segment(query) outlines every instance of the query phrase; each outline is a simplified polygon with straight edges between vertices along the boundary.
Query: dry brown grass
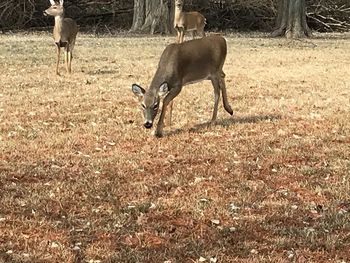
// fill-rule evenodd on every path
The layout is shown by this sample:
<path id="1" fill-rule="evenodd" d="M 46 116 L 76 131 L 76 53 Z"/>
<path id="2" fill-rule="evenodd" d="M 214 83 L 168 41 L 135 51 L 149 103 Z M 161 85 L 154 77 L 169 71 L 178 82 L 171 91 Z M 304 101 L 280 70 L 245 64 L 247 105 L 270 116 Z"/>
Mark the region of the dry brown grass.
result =
<path id="1" fill-rule="evenodd" d="M 0 36 L 0 262 L 198 262 L 200 258 L 215 258 L 220 262 L 350 262 L 350 228 L 350 45 L 349 39 L 323 35 L 307 41 L 292 41 L 251 36 L 228 35 L 229 54 L 225 68 L 229 98 L 236 114 L 231 118 L 220 107 L 219 124 L 209 128 L 204 124 L 212 115 L 213 91 L 209 81 L 186 87 L 175 102 L 173 127 L 166 129 L 166 137 L 157 140 L 143 128 L 138 106 L 129 87 L 135 82 L 147 86 L 150 82 L 161 52 L 174 38 L 95 37 L 79 34 L 73 65 L 73 74 L 69 77 L 61 66 L 62 77 L 54 76 L 54 48 L 50 34 Z"/>

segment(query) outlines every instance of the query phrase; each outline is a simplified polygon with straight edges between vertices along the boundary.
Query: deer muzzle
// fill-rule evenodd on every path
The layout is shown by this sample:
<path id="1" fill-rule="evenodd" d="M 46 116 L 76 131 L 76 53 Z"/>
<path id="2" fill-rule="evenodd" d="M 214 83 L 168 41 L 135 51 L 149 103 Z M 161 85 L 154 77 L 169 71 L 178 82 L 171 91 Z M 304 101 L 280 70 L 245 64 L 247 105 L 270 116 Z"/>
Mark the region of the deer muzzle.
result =
<path id="1" fill-rule="evenodd" d="M 152 128 L 153 123 L 149 121 L 147 121 L 144 123 L 144 127 L 148 129 Z"/>

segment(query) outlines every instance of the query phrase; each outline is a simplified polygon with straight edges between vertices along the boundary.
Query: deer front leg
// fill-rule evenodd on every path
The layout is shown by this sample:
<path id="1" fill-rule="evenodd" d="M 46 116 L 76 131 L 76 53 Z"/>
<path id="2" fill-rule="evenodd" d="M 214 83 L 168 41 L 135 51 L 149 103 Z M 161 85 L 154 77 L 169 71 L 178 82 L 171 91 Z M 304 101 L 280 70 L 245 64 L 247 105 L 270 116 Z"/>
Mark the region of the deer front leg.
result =
<path id="1" fill-rule="evenodd" d="M 157 126 L 155 133 L 155 136 L 159 138 L 163 136 L 164 119 L 166 111 L 166 106 L 167 105 L 163 104 L 161 113 Z"/>
<path id="2" fill-rule="evenodd" d="M 56 75 L 59 75 L 59 71 L 58 70 L 59 66 L 60 54 L 60 48 L 59 44 L 56 44 L 57 48 L 56 64 Z"/>
<path id="3" fill-rule="evenodd" d="M 179 43 L 180 43 L 181 32 L 179 27 L 175 26 L 177 27 L 175 27 L 177 34 L 176 42 Z"/>
<path id="4" fill-rule="evenodd" d="M 172 115 L 173 105 L 173 100 L 169 103 L 169 107 L 166 120 L 166 126 L 171 126 Z"/>
<path id="5" fill-rule="evenodd" d="M 184 33 L 185 29 L 182 27 L 178 27 L 178 26 L 176 27 L 177 33 L 177 43 L 182 43 L 184 40 Z"/>
<path id="6" fill-rule="evenodd" d="M 162 111 L 161 112 L 155 133 L 155 136 L 158 137 L 162 137 L 163 135 L 164 120 L 167 108 L 167 107 L 172 101 L 180 92 L 182 88 L 182 86 L 179 86 L 172 88 L 166 96 L 163 101 Z"/>

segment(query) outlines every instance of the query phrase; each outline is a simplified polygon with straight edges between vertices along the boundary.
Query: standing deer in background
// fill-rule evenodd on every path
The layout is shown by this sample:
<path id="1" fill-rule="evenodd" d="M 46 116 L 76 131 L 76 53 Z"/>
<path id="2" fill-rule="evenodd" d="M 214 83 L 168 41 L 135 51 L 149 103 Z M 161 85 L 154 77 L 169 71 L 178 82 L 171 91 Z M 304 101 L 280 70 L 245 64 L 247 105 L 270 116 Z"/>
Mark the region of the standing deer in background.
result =
<path id="1" fill-rule="evenodd" d="M 45 16 L 49 15 L 55 17 L 55 23 L 53 31 L 54 40 L 57 47 L 56 70 L 56 74 L 59 75 L 58 71 L 60 56 L 60 51 L 61 47 L 65 47 L 65 59 L 66 69 L 68 73 L 71 73 L 71 64 L 73 57 L 72 52 L 74 48 L 77 32 L 78 34 L 78 27 L 76 23 L 73 19 L 64 17 L 64 8 L 63 6 L 64 0 L 60 0 L 57 4 L 54 0 L 50 0 L 51 6 L 43 12 Z"/>
<path id="2" fill-rule="evenodd" d="M 214 108 L 211 122 L 214 123 L 217 117 L 218 107 L 221 91 L 223 98 L 223 104 L 226 111 L 232 116 L 233 112 L 228 102 L 226 88 L 224 79 L 225 75 L 222 68 L 224 64 L 227 52 L 226 40 L 220 36 L 215 35 L 193 40 L 178 44 L 171 44 L 166 47 L 161 56 L 157 70 L 154 76 L 149 89 L 145 90 L 137 84 L 132 84 L 132 91 L 140 100 L 144 118 L 144 127 L 148 129 L 153 126 L 153 122 L 157 114 L 161 98 L 163 98 L 163 104 L 155 135 L 160 138 L 163 134 L 164 119 L 167 107 L 181 91 L 183 86 L 204 80 L 211 80 L 214 90 L 215 99 L 214 100 Z"/>
<path id="3" fill-rule="evenodd" d="M 183 0 L 175 0 L 175 6 L 174 27 L 177 32 L 177 43 L 182 43 L 184 40 L 184 35 L 186 31 L 192 31 L 192 38 L 194 38 L 194 32 L 201 35 L 203 38 L 205 35 L 204 29 L 206 22 L 206 20 L 204 16 L 198 12 L 183 12 Z"/>

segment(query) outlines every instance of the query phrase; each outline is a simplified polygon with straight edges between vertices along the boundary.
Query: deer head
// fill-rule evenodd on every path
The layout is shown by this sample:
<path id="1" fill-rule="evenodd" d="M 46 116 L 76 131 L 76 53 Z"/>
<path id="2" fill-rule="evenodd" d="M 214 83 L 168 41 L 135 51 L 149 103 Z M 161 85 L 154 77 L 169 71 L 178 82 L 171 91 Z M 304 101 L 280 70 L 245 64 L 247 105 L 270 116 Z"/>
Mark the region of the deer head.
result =
<path id="1" fill-rule="evenodd" d="M 59 3 L 57 3 L 53 0 L 49 0 L 51 4 L 51 6 L 43 12 L 46 17 L 47 15 L 54 16 L 62 16 L 64 12 L 64 10 L 63 6 L 64 0 L 60 0 Z"/>
<path id="2" fill-rule="evenodd" d="M 183 0 L 175 0 L 175 7 L 180 8 L 182 8 L 184 3 L 183 4 Z"/>
<path id="3" fill-rule="evenodd" d="M 144 127 L 148 129 L 152 127 L 155 118 L 158 112 L 160 100 L 163 97 L 169 92 L 168 84 L 165 82 L 160 85 L 159 89 L 155 90 L 156 89 L 150 89 L 147 91 L 140 86 L 136 84 L 132 84 L 132 90 L 134 94 L 134 95 L 138 97 L 140 102 L 141 102 L 141 107 L 144 118 Z"/>

